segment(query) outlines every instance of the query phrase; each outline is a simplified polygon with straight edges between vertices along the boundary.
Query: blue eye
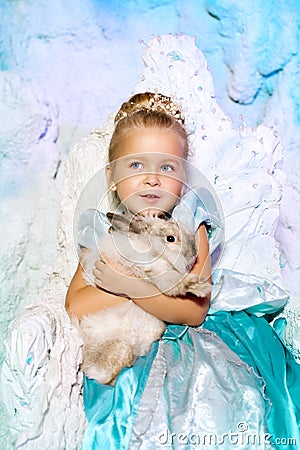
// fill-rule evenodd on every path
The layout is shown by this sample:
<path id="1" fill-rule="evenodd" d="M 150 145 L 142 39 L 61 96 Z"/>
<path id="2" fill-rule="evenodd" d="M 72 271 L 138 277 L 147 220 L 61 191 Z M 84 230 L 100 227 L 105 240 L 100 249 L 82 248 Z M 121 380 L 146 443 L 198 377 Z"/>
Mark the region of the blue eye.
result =
<path id="1" fill-rule="evenodd" d="M 170 164 L 164 164 L 161 166 L 161 170 L 164 171 L 173 171 L 174 169 L 174 167 Z"/>
<path id="2" fill-rule="evenodd" d="M 136 169 L 140 169 L 142 167 L 142 163 L 137 161 L 132 162 L 129 166 L 131 168 Z"/>

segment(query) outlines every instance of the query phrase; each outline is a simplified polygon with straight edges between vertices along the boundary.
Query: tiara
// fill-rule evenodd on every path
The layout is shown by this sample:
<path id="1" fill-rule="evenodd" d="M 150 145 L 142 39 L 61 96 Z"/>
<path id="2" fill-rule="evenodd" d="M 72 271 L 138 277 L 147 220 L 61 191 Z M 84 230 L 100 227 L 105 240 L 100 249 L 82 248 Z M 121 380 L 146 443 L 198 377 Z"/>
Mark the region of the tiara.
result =
<path id="1" fill-rule="evenodd" d="M 180 104 L 174 101 L 168 97 L 163 95 L 159 93 L 155 93 L 150 99 L 148 103 L 144 103 L 140 105 L 130 101 L 131 105 L 136 105 L 136 108 L 133 107 L 130 113 L 124 111 L 120 111 L 117 115 L 115 119 L 115 125 L 121 120 L 129 115 L 135 114 L 135 113 L 143 110 L 150 111 L 154 111 L 163 112 L 174 117 L 181 125 L 184 125 L 185 120 L 182 112 L 182 108 Z"/>

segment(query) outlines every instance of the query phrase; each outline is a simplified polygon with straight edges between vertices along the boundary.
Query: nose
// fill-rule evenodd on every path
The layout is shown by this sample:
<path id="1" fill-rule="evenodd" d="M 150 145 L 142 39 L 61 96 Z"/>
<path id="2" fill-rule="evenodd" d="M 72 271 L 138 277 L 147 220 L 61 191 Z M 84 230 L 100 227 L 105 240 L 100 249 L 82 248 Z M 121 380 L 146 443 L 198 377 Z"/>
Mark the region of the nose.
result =
<path id="1" fill-rule="evenodd" d="M 154 172 L 147 172 L 149 173 L 145 174 L 144 180 L 144 184 L 153 187 L 160 186 L 161 184 L 160 179 L 158 174 Z"/>

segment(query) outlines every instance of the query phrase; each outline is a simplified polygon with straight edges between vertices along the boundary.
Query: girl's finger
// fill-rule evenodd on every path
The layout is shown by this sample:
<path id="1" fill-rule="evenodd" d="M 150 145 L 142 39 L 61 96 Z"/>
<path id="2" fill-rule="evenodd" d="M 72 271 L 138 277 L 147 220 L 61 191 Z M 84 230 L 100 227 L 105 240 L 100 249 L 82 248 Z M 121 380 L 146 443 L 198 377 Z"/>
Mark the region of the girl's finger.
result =
<path id="1" fill-rule="evenodd" d="M 95 268 L 101 269 L 102 267 L 106 265 L 106 263 L 102 260 L 97 260 L 95 263 Z"/>
<path id="2" fill-rule="evenodd" d="M 93 272 L 93 274 L 96 278 L 101 279 L 102 275 L 102 272 L 99 270 L 95 268 L 94 267 L 92 274 Z"/>
<path id="3" fill-rule="evenodd" d="M 94 281 L 96 285 L 97 286 L 101 288 L 103 283 L 102 280 L 96 279 Z"/>

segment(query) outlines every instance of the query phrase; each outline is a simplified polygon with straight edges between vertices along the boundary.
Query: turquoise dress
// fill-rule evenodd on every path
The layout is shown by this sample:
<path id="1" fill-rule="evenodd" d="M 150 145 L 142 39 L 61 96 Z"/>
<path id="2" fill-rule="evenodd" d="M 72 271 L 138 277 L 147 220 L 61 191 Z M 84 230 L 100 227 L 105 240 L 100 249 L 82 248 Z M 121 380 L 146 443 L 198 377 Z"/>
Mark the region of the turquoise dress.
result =
<path id="1" fill-rule="evenodd" d="M 288 295 L 276 285 L 258 276 L 217 268 L 213 272 L 213 286 L 210 310 L 204 322 L 199 328 L 169 324 L 161 340 L 154 342 L 148 354 L 138 358 L 133 366 L 122 370 L 114 386 L 100 384 L 94 380 L 84 377 L 84 402 L 88 425 L 81 450 L 170 449 L 194 448 L 223 450 L 236 448 L 249 449 L 276 448 L 281 449 L 300 448 L 300 367 L 280 337 L 283 325 L 282 319 L 275 320 L 273 327 L 269 323 L 282 309 L 288 301 Z M 212 258 L 220 249 L 223 237 L 222 225 L 218 211 L 203 189 L 187 192 L 172 212 L 172 216 L 194 232 L 203 221 L 207 226 Z M 78 246 L 92 249 L 100 236 L 107 232 L 109 224 L 104 214 L 96 210 L 87 210 L 80 216 Z"/>

